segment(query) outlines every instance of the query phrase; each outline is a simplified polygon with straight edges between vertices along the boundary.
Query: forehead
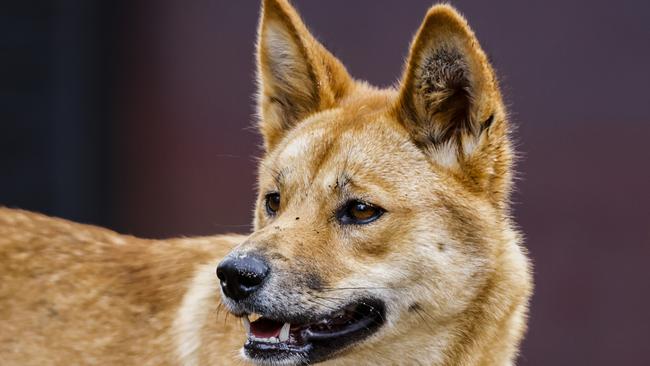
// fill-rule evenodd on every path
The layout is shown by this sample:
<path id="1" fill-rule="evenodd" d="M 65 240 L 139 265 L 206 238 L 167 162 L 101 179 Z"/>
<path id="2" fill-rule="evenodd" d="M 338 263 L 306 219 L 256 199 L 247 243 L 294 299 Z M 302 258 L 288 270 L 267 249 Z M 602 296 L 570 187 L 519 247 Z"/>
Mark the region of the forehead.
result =
<path id="1" fill-rule="evenodd" d="M 381 113 L 371 114 L 355 113 L 339 108 L 320 113 L 302 122 L 297 128 L 290 132 L 276 150 L 263 161 L 266 173 L 260 175 L 268 180 L 273 179 L 275 183 L 312 185 L 317 182 L 324 187 L 338 184 L 340 180 L 349 180 L 364 184 L 368 183 L 390 189 L 392 185 L 421 173 L 425 173 L 431 169 L 424 155 L 411 141 L 405 131 L 387 116 Z"/>

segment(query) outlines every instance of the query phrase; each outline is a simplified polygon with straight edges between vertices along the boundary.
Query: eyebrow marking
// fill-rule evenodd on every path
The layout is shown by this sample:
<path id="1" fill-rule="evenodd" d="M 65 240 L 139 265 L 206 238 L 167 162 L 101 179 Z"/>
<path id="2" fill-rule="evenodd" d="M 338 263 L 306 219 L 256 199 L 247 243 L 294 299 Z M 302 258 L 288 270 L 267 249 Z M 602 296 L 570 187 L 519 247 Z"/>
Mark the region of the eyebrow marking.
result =
<path id="1" fill-rule="evenodd" d="M 348 173 L 344 172 L 337 177 L 335 184 L 333 188 L 334 191 L 343 191 L 347 189 L 350 185 L 354 185 L 352 178 Z"/>
<path id="2" fill-rule="evenodd" d="M 334 191 L 338 191 L 339 193 L 347 189 L 349 185 L 353 184 L 352 177 L 348 172 L 348 166 L 350 162 L 352 152 L 349 148 L 345 155 L 345 160 L 343 161 L 343 165 L 339 171 L 335 184 L 333 188 Z"/>
<path id="3" fill-rule="evenodd" d="M 286 176 L 285 171 L 284 169 L 280 170 L 274 169 L 274 180 L 278 187 L 279 188 L 283 187 L 284 186 L 285 176 Z"/>
<path id="4" fill-rule="evenodd" d="M 267 164 L 262 163 L 262 167 L 268 170 L 271 174 L 276 185 L 280 188 L 284 185 L 285 177 L 286 176 L 285 169 L 279 169 Z"/>

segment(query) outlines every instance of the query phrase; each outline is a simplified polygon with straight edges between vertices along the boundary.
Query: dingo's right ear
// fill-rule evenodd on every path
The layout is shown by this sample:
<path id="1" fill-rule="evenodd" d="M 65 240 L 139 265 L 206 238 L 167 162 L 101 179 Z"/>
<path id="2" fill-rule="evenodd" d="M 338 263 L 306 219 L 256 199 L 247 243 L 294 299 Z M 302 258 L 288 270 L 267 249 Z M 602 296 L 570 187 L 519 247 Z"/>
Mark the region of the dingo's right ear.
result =
<path id="1" fill-rule="evenodd" d="M 345 94 L 351 83 L 351 79 L 343 65 L 332 55 L 311 35 L 295 10 L 286 0 L 264 0 L 258 34 L 257 54 L 258 60 L 258 81 L 259 85 L 258 108 L 261 129 L 267 151 L 275 147 L 283 135 L 297 123 L 311 114 L 330 107 Z"/>

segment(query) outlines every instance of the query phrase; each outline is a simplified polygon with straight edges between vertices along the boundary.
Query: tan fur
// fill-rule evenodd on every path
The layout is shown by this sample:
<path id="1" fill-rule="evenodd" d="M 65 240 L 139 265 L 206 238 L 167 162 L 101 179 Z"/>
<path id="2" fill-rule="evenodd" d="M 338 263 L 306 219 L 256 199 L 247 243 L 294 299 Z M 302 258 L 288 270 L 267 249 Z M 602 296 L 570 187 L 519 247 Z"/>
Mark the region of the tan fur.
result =
<path id="1" fill-rule="evenodd" d="M 327 313 L 322 289 L 341 289 L 326 299 L 334 306 L 343 306 L 346 300 L 365 294 L 381 298 L 387 305 L 386 322 L 373 336 L 340 352 L 324 363 L 330 365 L 512 365 L 526 326 L 527 303 L 532 291 L 530 264 L 508 213 L 512 157 L 506 114 L 494 72 L 465 20 L 451 6 L 432 6 L 414 40 L 400 88 L 380 90 L 351 78 L 343 66 L 312 37 L 291 5 L 286 0 L 265 0 L 259 30 L 258 55 L 260 127 L 267 149 L 259 168 L 259 196 L 255 217 L 255 230 L 249 237 L 229 236 L 154 241 L 120 235 L 110 231 L 27 212 L 0 208 L 0 365 L 136 364 L 233 365 L 248 363 L 239 353 L 246 336 L 237 318 L 225 314 L 233 305 L 221 297 L 214 269 L 226 253 L 265 252 L 277 274 L 267 290 L 269 301 L 284 302 L 290 298 L 298 308 Z M 382 206 L 387 212 L 377 221 L 365 226 L 343 227 L 331 215 L 350 196 Z M 281 211 L 274 218 L 265 214 L 264 197 L 270 190 L 282 193 Z M 218 310 L 221 301 L 227 309 Z"/>

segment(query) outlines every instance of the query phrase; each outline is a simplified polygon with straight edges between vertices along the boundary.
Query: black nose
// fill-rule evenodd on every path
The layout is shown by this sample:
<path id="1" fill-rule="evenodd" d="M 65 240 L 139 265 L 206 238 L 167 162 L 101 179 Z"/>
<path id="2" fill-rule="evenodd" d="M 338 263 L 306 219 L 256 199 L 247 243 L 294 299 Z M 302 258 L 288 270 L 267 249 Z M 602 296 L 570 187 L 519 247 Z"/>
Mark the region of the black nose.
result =
<path id="1" fill-rule="evenodd" d="M 236 300 L 240 300 L 244 299 L 260 288 L 265 278 L 268 276 L 269 268 L 265 261 L 257 257 L 248 255 L 237 257 L 224 259 L 218 266 L 216 272 L 221 284 L 224 294 L 230 298 Z"/>

